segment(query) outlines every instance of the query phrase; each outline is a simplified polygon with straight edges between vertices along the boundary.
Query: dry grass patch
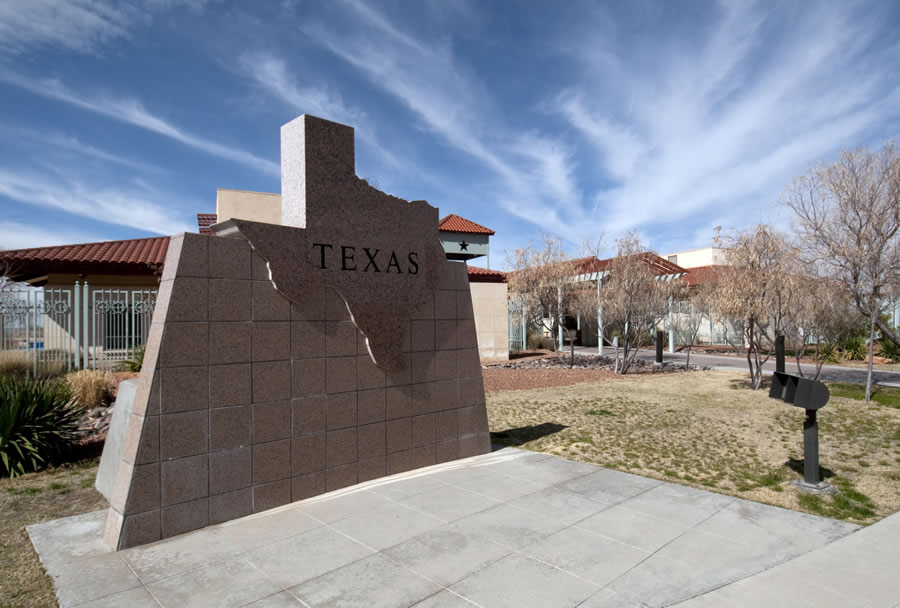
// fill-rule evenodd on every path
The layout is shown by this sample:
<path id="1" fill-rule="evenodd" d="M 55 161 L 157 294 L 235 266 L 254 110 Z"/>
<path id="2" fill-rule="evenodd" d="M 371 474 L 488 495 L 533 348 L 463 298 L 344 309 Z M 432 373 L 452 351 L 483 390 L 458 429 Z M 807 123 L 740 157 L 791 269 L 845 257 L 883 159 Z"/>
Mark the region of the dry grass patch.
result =
<path id="1" fill-rule="evenodd" d="M 97 458 L 14 478 L 0 478 L 0 561 L 4 566 L 0 582 L 0 606 L 32 607 L 55 606 L 57 602 L 51 583 L 39 561 L 25 530 L 27 525 L 102 509 L 107 506 L 106 501 L 93 487 L 99 461 Z"/>
<path id="2" fill-rule="evenodd" d="M 664 480 L 673 481 L 761 502 L 867 524 L 900 510 L 900 409 L 877 403 L 871 403 L 835 396 L 819 414 L 820 460 L 823 476 L 842 491 L 834 498 L 810 497 L 787 485 L 791 479 L 802 477 L 802 436 L 803 410 L 768 398 L 768 390 L 751 391 L 745 374 L 728 372 L 697 372 L 680 374 L 625 377 L 616 381 L 556 388 L 500 392 L 487 395 L 488 411 L 494 441 Z"/>

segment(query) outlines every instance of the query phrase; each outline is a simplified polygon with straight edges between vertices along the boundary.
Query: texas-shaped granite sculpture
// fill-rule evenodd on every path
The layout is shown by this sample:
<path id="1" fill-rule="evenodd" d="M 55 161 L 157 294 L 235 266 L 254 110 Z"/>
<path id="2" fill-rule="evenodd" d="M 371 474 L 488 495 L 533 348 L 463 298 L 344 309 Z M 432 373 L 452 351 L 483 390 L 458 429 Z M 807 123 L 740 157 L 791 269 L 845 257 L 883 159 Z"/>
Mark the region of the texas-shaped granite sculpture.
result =
<path id="1" fill-rule="evenodd" d="M 130 414 L 122 408 L 125 442 L 120 452 L 104 453 L 101 470 L 114 468 L 106 540 L 117 549 L 148 543 L 372 479 L 490 451 L 482 378 L 466 266 L 446 259 L 438 237 L 438 210 L 423 201 L 410 202 L 382 193 L 355 175 L 353 128 L 303 114 L 282 128 L 282 226 L 234 219 L 213 226 L 216 235 L 182 234 L 171 237 L 141 373 Z"/>

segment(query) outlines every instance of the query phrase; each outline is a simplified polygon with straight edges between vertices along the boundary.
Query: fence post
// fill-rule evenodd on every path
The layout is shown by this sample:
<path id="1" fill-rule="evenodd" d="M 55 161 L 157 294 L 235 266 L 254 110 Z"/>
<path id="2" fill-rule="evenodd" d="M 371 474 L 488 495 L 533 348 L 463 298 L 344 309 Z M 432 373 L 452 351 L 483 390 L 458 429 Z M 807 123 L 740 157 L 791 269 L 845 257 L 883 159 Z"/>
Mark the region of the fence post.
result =
<path id="1" fill-rule="evenodd" d="M 89 290 L 88 281 L 85 279 L 83 286 L 83 299 L 82 322 L 82 336 L 84 363 L 83 368 L 86 369 L 90 367 L 89 342 Z"/>

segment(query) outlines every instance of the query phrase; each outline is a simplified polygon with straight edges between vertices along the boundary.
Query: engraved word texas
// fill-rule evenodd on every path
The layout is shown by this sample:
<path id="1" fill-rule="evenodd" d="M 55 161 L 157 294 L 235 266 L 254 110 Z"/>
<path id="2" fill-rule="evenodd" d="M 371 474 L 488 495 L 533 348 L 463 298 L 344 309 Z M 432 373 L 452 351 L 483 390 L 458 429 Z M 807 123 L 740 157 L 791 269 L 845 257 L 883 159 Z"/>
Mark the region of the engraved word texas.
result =
<path id="1" fill-rule="evenodd" d="M 391 251 L 385 267 L 384 260 L 388 257 L 386 252 L 382 253 L 382 249 L 363 247 L 361 249 L 365 256 L 357 262 L 357 247 L 342 245 L 336 249 L 334 245 L 323 243 L 312 243 L 313 248 L 319 248 L 319 268 L 325 270 L 329 269 L 329 264 L 333 263 L 336 259 L 340 259 L 340 269 L 344 271 L 381 272 L 383 267 L 385 273 L 391 273 L 392 269 L 399 274 L 404 274 L 404 267 L 406 274 L 414 275 L 419 273 L 418 252 L 408 252 L 402 267 L 399 259 L 395 251 Z M 361 263 L 365 263 L 364 267 L 360 268 Z"/>

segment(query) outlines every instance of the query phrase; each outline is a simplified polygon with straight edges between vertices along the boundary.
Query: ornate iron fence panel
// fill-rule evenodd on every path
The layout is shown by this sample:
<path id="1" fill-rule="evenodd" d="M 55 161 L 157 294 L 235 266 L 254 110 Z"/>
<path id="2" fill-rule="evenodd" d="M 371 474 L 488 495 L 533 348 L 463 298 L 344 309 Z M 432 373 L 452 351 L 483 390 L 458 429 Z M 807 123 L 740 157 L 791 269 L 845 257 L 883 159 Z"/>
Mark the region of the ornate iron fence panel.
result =
<path id="1" fill-rule="evenodd" d="M 15 360 L 18 365 L 27 365 L 33 374 L 45 371 L 67 371 L 80 368 L 109 368 L 135 356 L 135 350 L 146 342 L 158 291 L 149 289 L 90 288 L 86 282 L 82 285 L 76 281 L 74 288 L 38 288 L 10 284 L 0 290 L 0 360 Z"/>
<path id="2" fill-rule="evenodd" d="M 509 341 L 509 351 L 527 350 L 527 332 L 524 303 L 522 300 L 514 299 L 510 299 L 508 303 Z"/>

